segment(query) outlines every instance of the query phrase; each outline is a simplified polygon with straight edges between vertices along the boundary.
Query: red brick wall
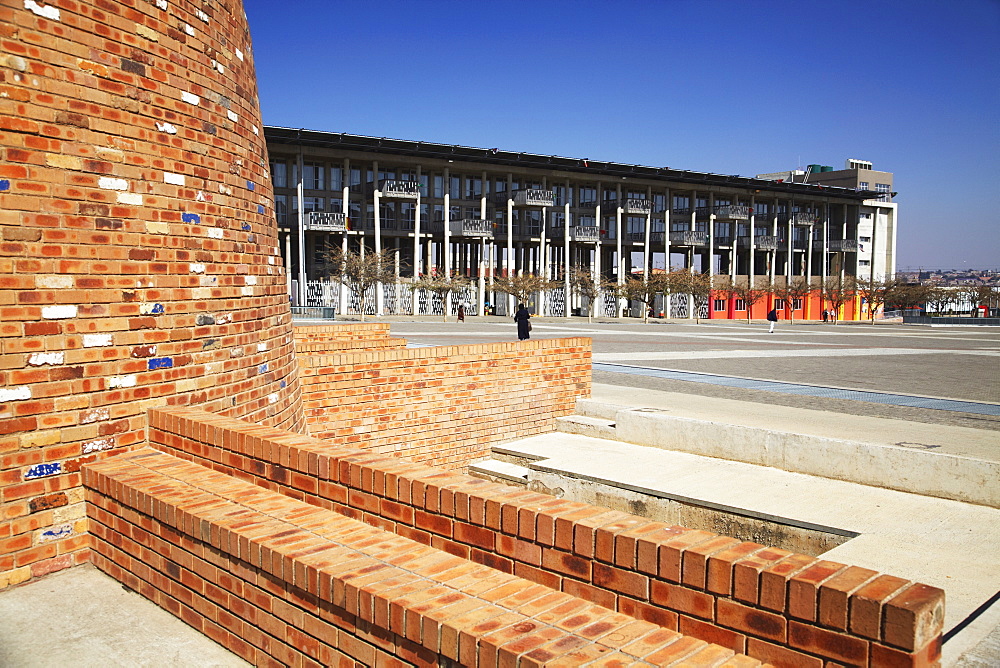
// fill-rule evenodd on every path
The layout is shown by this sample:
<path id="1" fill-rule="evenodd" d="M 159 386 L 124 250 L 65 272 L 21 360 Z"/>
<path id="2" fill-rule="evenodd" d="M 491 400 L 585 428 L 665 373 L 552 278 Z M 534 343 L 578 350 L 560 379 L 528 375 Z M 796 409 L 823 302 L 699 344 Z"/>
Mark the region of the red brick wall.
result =
<path id="1" fill-rule="evenodd" d="M 488 456 L 492 444 L 553 430 L 553 418 L 573 413 L 576 398 L 590 394 L 591 370 L 590 338 L 568 338 L 476 345 L 351 352 L 327 355 L 298 356 L 305 411 L 311 435 L 337 444 L 359 447 L 382 454 L 392 454 L 450 469 L 461 469 L 476 459 Z"/>
<path id="2" fill-rule="evenodd" d="M 87 466 L 88 511 L 93 519 L 94 564 L 255 665 L 306 666 L 492 666 L 591 665 L 667 665 L 679 660 L 694 668 L 760 666 L 757 662 L 723 648 L 668 630 L 471 562 L 338 514 L 306 504 L 147 448 Z"/>
<path id="3" fill-rule="evenodd" d="M 354 323 L 346 325 L 298 326 L 294 330 L 295 348 L 297 355 L 308 355 L 325 354 L 358 350 L 404 348 L 407 340 L 399 338 L 391 338 L 389 334 L 389 325 L 384 323 Z"/>
<path id="4" fill-rule="evenodd" d="M 85 541 L 80 464 L 142 442 L 146 408 L 157 405 L 189 405 L 295 431 L 304 429 L 285 280 L 280 256 L 258 102 L 250 37 L 240 0 L 153 2 L 61 1 L 5 2 L 0 7 L 0 306 L 0 588 L 75 562 Z"/>
<path id="5" fill-rule="evenodd" d="M 561 500 L 398 458 L 333 446 L 329 442 L 251 425 L 190 409 L 151 410 L 149 437 L 153 446 L 295 498 L 330 509 L 428 545 L 638 618 L 783 666 L 822 668 L 825 661 L 848 665 L 930 665 L 939 660 L 943 615 L 942 590 L 868 570 L 696 530 L 668 525 L 582 503 Z"/>

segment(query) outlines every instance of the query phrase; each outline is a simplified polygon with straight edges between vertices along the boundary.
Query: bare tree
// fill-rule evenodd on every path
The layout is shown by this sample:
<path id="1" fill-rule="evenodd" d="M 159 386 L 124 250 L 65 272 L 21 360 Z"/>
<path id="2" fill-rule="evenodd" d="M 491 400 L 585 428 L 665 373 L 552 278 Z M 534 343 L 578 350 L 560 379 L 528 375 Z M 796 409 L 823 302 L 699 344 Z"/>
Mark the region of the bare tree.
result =
<path id="1" fill-rule="evenodd" d="M 737 298 L 743 300 L 747 311 L 747 323 L 750 325 L 753 307 L 765 299 L 770 295 L 774 293 L 771 286 L 759 287 L 751 287 L 746 284 L 739 283 L 733 286 L 734 291 Z"/>
<path id="2" fill-rule="evenodd" d="M 421 276 L 411 284 L 413 290 L 423 289 L 437 295 L 444 305 L 443 321 L 447 321 L 449 315 L 447 306 L 449 302 L 449 298 L 454 292 L 462 290 L 471 285 L 471 281 L 454 271 L 450 277 L 442 270 L 435 267 L 430 273 Z"/>
<path id="3" fill-rule="evenodd" d="M 387 249 L 379 253 L 369 251 L 364 254 L 350 250 L 344 251 L 340 246 L 328 245 L 323 251 L 324 266 L 329 277 L 339 282 L 359 296 L 361 303 L 361 321 L 365 319 L 364 297 L 370 288 L 380 283 L 392 283 L 395 279 L 395 261 L 392 252 Z"/>
<path id="4" fill-rule="evenodd" d="M 929 286 L 922 285 L 918 283 L 909 283 L 899 279 L 888 293 L 886 299 L 886 303 L 890 304 L 902 310 L 912 309 L 924 304 L 926 302 Z"/>
<path id="5" fill-rule="evenodd" d="M 599 284 L 595 282 L 594 277 L 589 269 L 582 267 L 572 267 L 570 273 L 570 288 L 573 293 L 587 300 L 589 304 L 588 313 L 588 322 L 592 322 L 592 318 L 600 292 Z"/>
<path id="6" fill-rule="evenodd" d="M 955 292 L 942 285 L 933 284 L 925 287 L 927 287 L 927 292 L 925 298 L 926 303 L 933 307 L 933 311 L 940 316 L 946 309 L 951 304 L 955 301 L 956 296 Z"/>
<path id="7" fill-rule="evenodd" d="M 1000 304 L 1000 286 L 994 285 L 980 285 L 975 287 L 974 300 L 974 307 L 985 306 L 987 310 L 995 308 Z"/>
<path id="8" fill-rule="evenodd" d="M 782 286 L 774 288 L 774 294 L 785 301 L 785 308 L 790 322 L 794 322 L 795 301 L 807 299 L 815 289 L 814 285 L 810 281 L 804 277 L 800 277 L 791 282 L 785 282 Z"/>
<path id="9" fill-rule="evenodd" d="M 700 318 L 697 314 L 697 299 L 707 299 L 711 297 L 713 287 L 712 278 L 705 274 L 695 273 L 685 270 L 678 270 L 671 273 L 670 284 L 670 291 L 690 295 L 694 304 L 694 311 L 696 322 L 700 324 Z"/>
<path id="10" fill-rule="evenodd" d="M 647 322 L 649 313 L 658 295 L 669 291 L 670 279 L 667 274 L 652 274 L 648 277 L 638 278 L 633 276 L 626 279 L 625 283 L 621 287 L 620 296 L 630 301 L 639 301 L 644 304 L 643 315 L 643 321 Z"/>
<path id="11" fill-rule="evenodd" d="M 867 303 L 869 311 L 869 317 L 873 324 L 877 311 L 884 306 L 888 297 L 895 288 L 897 281 L 891 278 L 877 279 L 871 277 L 857 279 L 855 287 L 858 295 Z"/>
<path id="12" fill-rule="evenodd" d="M 533 294 L 558 287 L 562 283 L 555 281 L 551 281 L 543 277 L 527 273 L 523 273 L 512 276 L 499 276 L 494 281 L 494 290 L 513 296 L 516 302 L 520 304 L 527 304 Z"/>
<path id="13" fill-rule="evenodd" d="M 838 275 L 827 277 L 822 287 L 822 291 L 824 300 L 829 302 L 833 308 L 834 316 L 834 325 L 838 321 L 841 307 L 855 295 L 855 289 L 853 277 L 842 277 Z"/>

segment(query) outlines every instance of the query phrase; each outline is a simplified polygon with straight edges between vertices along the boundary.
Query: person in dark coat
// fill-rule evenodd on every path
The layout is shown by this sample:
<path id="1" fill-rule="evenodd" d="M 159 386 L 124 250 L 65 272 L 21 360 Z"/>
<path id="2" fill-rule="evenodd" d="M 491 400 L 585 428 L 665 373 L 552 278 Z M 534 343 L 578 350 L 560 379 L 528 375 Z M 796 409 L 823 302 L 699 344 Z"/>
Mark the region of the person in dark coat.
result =
<path id="1" fill-rule="evenodd" d="M 530 321 L 530 313 L 524 304 L 519 304 L 518 309 L 514 316 L 515 323 L 517 323 L 518 335 L 518 340 L 526 340 L 530 338 L 530 332 L 531 328 Z"/>
<path id="2" fill-rule="evenodd" d="M 769 333 L 773 333 L 775 324 L 777 322 L 778 318 L 777 310 L 773 308 L 767 313 L 766 318 L 770 324 Z"/>
<path id="3" fill-rule="evenodd" d="M 464 305 L 460 304 L 457 311 L 457 322 L 465 322 L 465 309 Z"/>

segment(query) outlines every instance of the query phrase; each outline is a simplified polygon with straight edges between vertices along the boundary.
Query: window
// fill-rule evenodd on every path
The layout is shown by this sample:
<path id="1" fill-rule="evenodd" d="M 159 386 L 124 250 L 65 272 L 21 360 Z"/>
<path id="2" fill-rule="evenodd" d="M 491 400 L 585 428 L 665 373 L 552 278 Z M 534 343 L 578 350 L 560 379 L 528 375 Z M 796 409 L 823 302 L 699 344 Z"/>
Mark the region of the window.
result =
<path id="1" fill-rule="evenodd" d="M 881 201 L 891 201 L 891 189 L 890 184 L 875 183 L 876 192 L 882 193 L 878 198 Z"/>
<path id="2" fill-rule="evenodd" d="M 462 180 L 460 176 L 452 176 L 450 179 L 450 183 L 449 194 L 451 198 L 456 199 L 461 196 L 461 180 Z"/>
<path id="3" fill-rule="evenodd" d="M 786 308 L 786 300 L 781 298 L 777 298 L 774 302 L 774 309 L 782 310 Z"/>
<path id="4" fill-rule="evenodd" d="M 272 161 L 270 164 L 271 175 L 274 188 L 287 188 L 287 163 L 283 162 L 276 162 Z"/>
<path id="5" fill-rule="evenodd" d="M 868 267 L 870 266 L 870 261 L 868 260 L 859 260 L 859 266 Z"/>
<path id="6" fill-rule="evenodd" d="M 578 191 L 579 199 L 579 206 L 593 206 L 597 198 L 597 192 L 596 188 L 590 187 L 580 187 Z"/>
<path id="7" fill-rule="evenodd" d="M 859 181 L 858 184 L 857 189 L 860 190 L 869 190 L 869 186 L 870 186 L 869 182 L 865 182 Z"/>
<path id="8" fill-rule="evenodd" d="M 673 209 L 680 211 L 685 211 L 689 209 L 690 205 L 690 201 L 689 197 L 685 196 L 673 196 Z"/>
<path id="9" fill-rule="evenodd" d="M 444 192 L 443 177 L 440 175 L 434 175 L 433 180 L 433 197 L 440 199 L 444 197 Z"/>
<path id="10" fill-rule="evenodd" d="M 325 210 L 325 199 L 321 197 L 314 197 L 308 196 L 303 198 L 303 212 L 306 213 Z M 298 196 L 292 196 L 292 211 L 297 214 L 298 211 Z"/>
<path id="11" fill-rule="evenodd" d="M 722 312 L 726 310 L 726 299 L 713 299 L 713 310 L 716 312 Z"/>
<path id="12" fill-rule="evenodd" d="M 275 213 L 278 225 L 283 227 L 288 226 L 288 204 L 286 195 L 275 195 L 274 201 Z"/>
<path id="13" fill-rule="evenodd" d="M 467 178 L 466 182 L 465 199 L 475 199 L 481 197 L 482 193 L 482 180 L 479 178 Z"/>
<path id="14" fill-rule="evenodd" d="M 303 168 L 303 188 L 310 190 L 324 190 L 324 176 L 325 170 L 323 165 L 318 163 L 304 163 Z"/>
<path id="15" fill-rule="evenodd" d="M 794 298 L 793 301 L 792 306 L 793 310 L 801 310 L 803 307 L 803 302 L 802 298 Z"/>
<path id="16" fill-rule="evenodd" d="M 342 180 L 343 170 L 339 167 L 332 167 L 329 169 L 330 181 L 330 190 L 341 190 L 343 187 L 343 178 Z"/>
<path id="17" fill-rule="evenodd" d="M 735 301 L 734 310 L 739 311 L 746 311 L 746 305 L 745 300 L 741 299 L 736 299 Z"/>
<path id="18" fill-rule="evenodd" d="M 866 243 L 871 242 L 871 237 L 863 236 L 859 236 L 858 240 L 860 241 L 858 242 Z"/>

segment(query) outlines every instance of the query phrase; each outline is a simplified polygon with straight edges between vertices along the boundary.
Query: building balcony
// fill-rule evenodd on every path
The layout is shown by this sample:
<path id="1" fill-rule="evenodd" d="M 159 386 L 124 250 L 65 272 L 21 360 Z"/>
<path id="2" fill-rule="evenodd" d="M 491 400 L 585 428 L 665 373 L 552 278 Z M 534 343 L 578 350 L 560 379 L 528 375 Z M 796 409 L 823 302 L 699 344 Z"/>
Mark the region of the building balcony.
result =
<path id="1" fill-rule="evenodd" d="M 492 221 L 483 219 L 461 219 L 448 221 L 448 231 L 451 236 L 455 236 L 471 238 L 493 238 L 494 234 L 494 224 Z M 431 228 L 435 233 L 444 234 L 444 221 L 438 221 L 431 224 Z"/>
<path id="2" fill-rule="evenodd" d="M 310 212 L 305 215 L 305 222 L 304 229 L 308 231 L 335 232 L 344 232 L 348 230 L 347 221 L 347 217 L 345 213 L 323 212 Z"/>
<path id="3" fill-rule="evenodd" d="M 595 226 L 571 226 L 569 229 L 569 240 L 572 242 L 577 242 L 596 243 L 601 237 L 599 228 Z M 564 238 L 565 230 L 563 226 L 555 226 L 549 228 L 548 236 L 553 239 L 560 239 Z"/>
<path id="4" fill-rule="evenodd" d="M 781 237 L 766 235 L 757 235 L 753 239 L 754 248 L 762 250 L 773 250 L 779 248 L 781 244 Z M 748 236 L 742 236 L 738 238 L 738 244 L 743 247 L 749 247 L 752 239 Z"/>
<path id="5" fill-rule="evenodd" d="M 519 207 L 545 207 L 554 206 L 555 200 L 554 192 L 550 190 L 532 188 L 518 190 L 511 193 L 498 193 L 493 196 L 494 202 L 497 206 L 505 205 L 509 198 L 512 201 L 513 205 Z"/>
<path id="6" fill-rule="evenodd" d="M 705 246 L 708 244 L 709 236 L 707 232 L 680 231 L 670 232 L 670 242 L 674 244 L 690 246 Z"/>
<path id="7" fill-rule="evenodd" d="M 858 240 L 849 239 L 839 239 L 837 240 L 830 240 L 826 242 L 828 251 L 833 252 L 857 252 L 859 248 Z M 823 250 L 824 243 L 822 239 L 813 241 L 813 250 Z"/>
<path id="8" fill-rule="evenodd" d="M 627 198 L 621 201 L 615 200 L 609 200 L 602 203 L 602 210 L 614 211 L 620 207 L 625 215 L 649 215 L 652 210 L 652 205 L 651 201 L 643 198 Z"/>
<path id="9" fill-rule="evenodd" d="M 819 222 L 819 218 L 818 214 L 811 212 L 794 212 L 790 213 L 778 213 L 778 223 L 786 223 L 791 222 L 791 224 L 804 226 L 813 225 Z"/>
<path id="10" fill-rule="evenodd" d="M 420 187 L 418 181 L 386 180 L 380 182 L 379 189 L 382 197 L 400 199 L 418 199 L 420 194 Z"/>
<path id="11" fill-rule="evenodd" d="M 749 220 L 751 213 L 751 207 L 748 205 L 734 205 L 724 205 L 716 206 L 714 212 L 717 221 L 732 221 Z"/>

